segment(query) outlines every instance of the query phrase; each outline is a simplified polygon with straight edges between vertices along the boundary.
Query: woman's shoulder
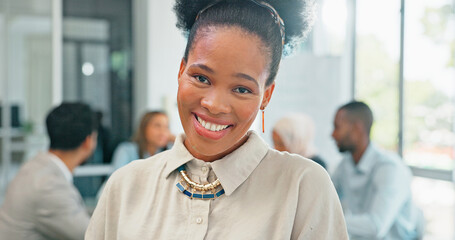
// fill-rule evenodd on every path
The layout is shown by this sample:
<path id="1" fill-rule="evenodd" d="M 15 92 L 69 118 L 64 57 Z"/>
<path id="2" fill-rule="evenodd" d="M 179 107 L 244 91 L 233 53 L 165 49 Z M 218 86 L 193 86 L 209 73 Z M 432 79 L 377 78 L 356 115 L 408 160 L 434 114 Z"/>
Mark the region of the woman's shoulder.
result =
<path id="1" fill-rule="evenodd" d="M 329 178 L 326 170 L 319 164 L 312 160 L 297 154 L 290 154 L 292 153 L 278 151 L 274 149 L 269 149 L 267 154 L 263 161 L 264 167 L 271 168 L 278 170 L 284 173 L 292 175 L 293 178 L 297 177 L 302 178 Z"/>

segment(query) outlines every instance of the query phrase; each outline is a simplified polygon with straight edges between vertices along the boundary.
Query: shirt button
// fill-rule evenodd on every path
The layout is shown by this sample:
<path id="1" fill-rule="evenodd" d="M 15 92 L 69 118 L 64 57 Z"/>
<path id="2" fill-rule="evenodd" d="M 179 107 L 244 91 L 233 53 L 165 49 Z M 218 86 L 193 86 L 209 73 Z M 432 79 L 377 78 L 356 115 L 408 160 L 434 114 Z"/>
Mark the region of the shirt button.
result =
<path id="1" fill-rule="evenodd" d="M 202 170 L 203 173 L 206 173 L 208 170 L 209 169 L 205 166 L 203 166 L 201 170 Z"/>
<path id="2" fill-rule="evenodd" d="M 203 221 L 204 220 L 200 217 L 199 216 L 196 220 L 197 225 L 198 224 L 201 224 Z"/>

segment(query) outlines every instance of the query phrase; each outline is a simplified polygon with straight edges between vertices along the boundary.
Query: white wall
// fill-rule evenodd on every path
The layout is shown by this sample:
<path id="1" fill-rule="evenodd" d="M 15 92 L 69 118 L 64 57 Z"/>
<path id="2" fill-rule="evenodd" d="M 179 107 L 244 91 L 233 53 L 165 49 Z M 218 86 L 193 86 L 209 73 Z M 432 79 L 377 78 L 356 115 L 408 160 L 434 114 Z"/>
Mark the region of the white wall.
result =
<path id="1" fill-rule="evenodd" d="M 336 109 L 349 98 L 350 94 L 348 91 L 343 91 L 342 86 L 350 83 L 343 82 L 341 71 L 341 57 L 319 57 L 307 54 L 302 54 L 283 59 L 276 81 L 276 85 L 275 92 L 269 105 L 266 110 L 266 132 L 263 136 L 272 146 L 271 133 L 273 126 L 277 120 L 290 113 L 297 112 L 302 112 L 312 117 L 316 126 L 316 131 L 315 144 L 318 149 L 318 154 L 325 160 L 328 165 L 329 171 L 339 162 L 340 156 L 334 143 L 331 137 L 333 123 L 333 119 Z"/>
<path id="2" fill-rule="evenodd" d="M 177 77 L 181 59 L 183 55 L 186 41 L 182 34 L 176 27 L 176 18 L 172 8 L 175 1 L 170 1 L 152 0 L 148 1 L 140 0 L 133 0 L 133 20 L 135 52 L 134 63 L 135 70 L 134 85 L 134 106 L 135 124 L 143 111 L 162 109 L 166 110 L 170 116 L 171 122 L 171 129 L 174 133 L 183 132 L 178 116 L 176 103 L 177 83 Z"/>

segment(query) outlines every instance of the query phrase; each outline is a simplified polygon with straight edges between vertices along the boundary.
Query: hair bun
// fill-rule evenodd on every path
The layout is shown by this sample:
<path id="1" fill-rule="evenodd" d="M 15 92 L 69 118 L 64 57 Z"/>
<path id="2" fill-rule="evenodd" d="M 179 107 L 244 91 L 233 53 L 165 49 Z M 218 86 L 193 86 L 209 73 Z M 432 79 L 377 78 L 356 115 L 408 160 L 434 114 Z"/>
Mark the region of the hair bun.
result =
<path id="1" fill-rule="evenodd" d="M 296 40 L 304 38 L 311 28 L 314 18 L 314 4 L 313 0 L 267 0 L 262 2 L 268 3 L 269 5 L 273 6 L 283 20 L 285 25 L 285 44 L 288 45 Z M 190 31 L 196 19 L 197 14 L 203 9 L 209 5 L 220 0 L 176 0 L 174 10 L 177 16 L 177 22 L 176 26 L 186 34 Z M 230 2 L 243 1 L 249 1 L 247 0 L 225 0 Z"/>

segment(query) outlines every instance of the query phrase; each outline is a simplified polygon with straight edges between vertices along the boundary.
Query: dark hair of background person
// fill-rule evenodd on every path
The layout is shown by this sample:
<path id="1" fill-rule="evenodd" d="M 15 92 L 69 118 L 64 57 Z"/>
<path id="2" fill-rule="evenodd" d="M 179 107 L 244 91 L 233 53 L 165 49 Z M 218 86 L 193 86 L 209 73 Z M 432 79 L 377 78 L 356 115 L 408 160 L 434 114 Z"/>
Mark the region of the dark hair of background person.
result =
<path id="1" fill-rule="evenodd" d="M 132 138 L 132 141 L 136 143 L 138 146 L 138 154 L 141 159 L 145 157 L 145 153 L 147 152 L 147 148 L 146 129 L 150 121 L 157 115 L 163 115 L 167 116 L 164 112 L 160 111 L 151 111 L 153 112 L 148 112 L 143 115 L 141 119 L 139 127 L 134 134 Z M 166 150 L 165 146 L 162 150 Z"/>
<path id="2" fill-rule="evenodd" d="M 348 118 L 351 122 L 356 121 L 360 121 L 363 123 L 365 130 L 369 136 L 373 122 L 373 114 L 371 110 L 368 105 L 363 102 L 357 101 L 352 101 L 340 107 L 339 110 L 344 110 L 347 112 L 347 116 Z"/>
<path id="3" fill-rule="evenodd" d="M 227 27 L 234 26 L 239 27 L 243 30 L 256 35 L 260 38 L 265 45 L 265 51 L 270 57 L 269 77 L 266 82 L 266 86 L 272 84 L 276 76 L 283 52 L 282 38 L 278 24 L 274 22 L 269 10 L 256 4 L 250 0 L 177 0 L 174 7 L 177 17 L 177 27 L 182 30 L 188 35 L 188 39 L 186 48 L 183 59 L 186 61 L 194 43 L 201 37 L 210 32 L 210 27 L 215 26 L 223 26 Z M 311 1 L 293 0 L 270 0 L 263 1 L 273 6 L 283 20 L 285 25 L 285 47 L 286 45 L 289 53 L 292 50 L 294 41 L 305 37 L 310 28 L 313 16 L 313 5 Z M 199 12 L 211 4 L 215 4 L 202 12 L 197 21 L 195 21 Z M 296 8 L 302 10 L 296 12 Z"/>
<path id="4" fill-rule="evenodd" d="M 50 140 L 50 149 L 63 150 L 73 150 L 79 147 L 88 136 L 97 130 L 98 126 L 96 117 L 94 113 L 87 104 L 79 103 L 62 103 L 61 105 L 51 110 L 46 119 L 46 124 L 47 130 Z"/>

